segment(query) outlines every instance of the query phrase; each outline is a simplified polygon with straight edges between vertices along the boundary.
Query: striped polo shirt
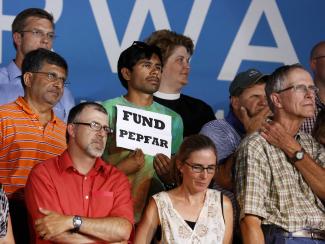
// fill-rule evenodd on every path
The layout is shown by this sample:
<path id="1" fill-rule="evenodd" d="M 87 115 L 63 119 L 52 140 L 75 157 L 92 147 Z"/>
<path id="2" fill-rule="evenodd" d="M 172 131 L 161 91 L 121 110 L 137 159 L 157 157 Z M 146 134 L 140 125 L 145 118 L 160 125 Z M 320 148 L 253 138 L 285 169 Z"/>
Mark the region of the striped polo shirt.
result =
<path id="1" fill-rule="evenodd" d="M 22 196 L 24 187 L 31 169 L 36 164 L 50 158 L 60 154 L 66 149 L 66 141 L 65 137 L 66 129 L 66 125 L 52 113 L 52 120 L 44 127 L 39 120 L 38 115 L 33 112 L 23 97 L 19 97 L 15 102 L 0 106 L 0 181 L 3 185 L 6 192 L 9 196 L 16 191 L 17 197 Z"/>

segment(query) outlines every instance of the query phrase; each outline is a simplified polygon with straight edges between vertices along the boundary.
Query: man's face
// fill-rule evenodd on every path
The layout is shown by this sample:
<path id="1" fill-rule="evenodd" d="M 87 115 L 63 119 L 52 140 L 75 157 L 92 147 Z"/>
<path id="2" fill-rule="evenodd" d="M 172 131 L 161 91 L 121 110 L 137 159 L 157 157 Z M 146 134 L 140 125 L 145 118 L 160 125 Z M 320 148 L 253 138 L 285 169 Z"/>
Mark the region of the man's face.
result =
<path id="1" fill-rule="evenodd" d="M 42 66 L 38 73 L 28 72 L 25 73 L 24 78 L 26 87 L 26 91 L 33 102 L 42 105 L 47 104 L 54 107 L 61 98 L 63 94 L 64 86 L 63 80 L 66 80 L 66 71 L 61 67 L 51 64 L 45 62 Z M 48 73 L 54 74 L 59 79 L 52 80 L 48 79 Z"/>
<path id="2" fill-rule="evenodd" d="M 284 110 L 289 116 L 305 118 L 314 116 L 315 104 L 315 93 L 308 89 L 304 91 L 300 89 L 295 89 L 293 86 L 303 85 L 307 87 L 314 86 L 314 82 L 313 82 L 312 78 L 308 72 L 302 69 L 296 68 L 290 72 L 287 76 L 283 86 L 283 90 L 284 89 L 291 87 L 293 88 L 276 94 L 279 98 L 279 102 Z"/>
<path id="3" fill-rule="evenodd" d="M 128 84 L 128 92 L 133 91 L 148 94 L 152 94 L 156 92 L 159 88 L 162 69 L 162 65 L 159 57 L 154 53 L 150 59 L 142 59 L 137 62 L 130 73 Z"/>
<path id="4" fill-rule="evenodd" d="M 241 105 L 242 106 L 247 109 L 248 115 L 248 116 L 252 117 L 254 116 L 263 109 L 267 106 L 267 101 L 265 91 L 265 83 L 260 83 L 262 84 L 256 84 L 253 86 L 245 89 L 242 93 L 242 94 L 237 97 L 232 98 L 234 99 L 238 99 L 238 104 L 236 109 L 240 109 Z"/>
<path id="5" fill-rule="evenodd" d="M 88 125 L 82 125 L 74 124 L 74 138 L 71 140 L 74 140 L 74 146 L 78 147 L 82 151 L 92 158 L 100 157 L 103 153 L 105 148 L 107 138 L 107 134 L 102 127 L 102 129 L 98 131 L 93 129 Z M 108 116 L 102 112 L 97 110 L 91 106 L 86 106 L 83 110 L 77 117 L 75 122 L 88 123 L 95 122 L 102 126 L 108 126 Z"/>
<path id="6" fill-rule="evenodd" d="M 325 44 L 320 46 L 315 51 L 315 52 L 314 56 L 310 62 L 311 68 L 314 74 L 315 78 L 315 80 L 322 82 L 325 86 Z"/>
<path id="7" fill-rule="evenodd" d="M 190 54 L 189 54 L 184 46 L 179 46 L 174 49 L 174 50 L 171 55 L 167 60 L 164 66 L 163 72 L 162 75 L 162 81 L 166 85 L 170 87 L 177 87 L 181 88 L 188 83 L 188 78 L 190 70 L 189 59 L 190 61 Z"/>
<path id="8" fill-rule="evenodd" d="M 23 28 L 23 33 L 15 33 L 16 37 L 15 42 L 17 46 L 17 52 L 21 52 L 24 57 L 28 52 L 39 48 L 52 49 L 53 39 L 47 36 L 50 36 L 54 34 L 54 30 L 52 24 L 48 19 L 35 17 L 30 17 L 26 19 L 26 25 L 24 29 Z"/>

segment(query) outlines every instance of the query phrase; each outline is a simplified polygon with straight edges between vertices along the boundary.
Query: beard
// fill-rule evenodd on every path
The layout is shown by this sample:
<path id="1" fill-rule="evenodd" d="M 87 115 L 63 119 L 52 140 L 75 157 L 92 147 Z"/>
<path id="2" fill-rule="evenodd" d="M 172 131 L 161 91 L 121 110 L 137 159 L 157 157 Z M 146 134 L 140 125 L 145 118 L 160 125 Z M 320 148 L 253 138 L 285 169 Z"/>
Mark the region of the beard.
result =
<path id="1" fill-rule="evenodd" d="M 105 142 L 101 140 L 94 140 L 86 147 L 86 151 L 88 155 L 95 158 L 100 157 L 101 157 L 105 149 Z"/>

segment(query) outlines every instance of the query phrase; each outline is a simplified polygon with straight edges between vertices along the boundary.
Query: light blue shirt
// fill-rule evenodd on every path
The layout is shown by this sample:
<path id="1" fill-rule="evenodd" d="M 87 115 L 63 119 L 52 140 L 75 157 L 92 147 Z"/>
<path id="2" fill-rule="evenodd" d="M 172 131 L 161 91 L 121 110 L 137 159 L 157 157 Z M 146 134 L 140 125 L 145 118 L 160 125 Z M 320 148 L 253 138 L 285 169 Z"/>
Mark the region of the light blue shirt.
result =
<path id="1" fill-rule="evenodd" d="M 20 96 L 24 96 L 24 92 L 23 87 L 21 83 L 21 70 L 17 66 L 13 60 L 8 65 L 8 66 L 0 68 L 0 105 L 9 103 L 14 101 Z M 54 106 L 53 110 L 57 117 L 58 117 L 66 123 L 68 116 L 70 110 L 75 104 L 74 99 L 69 89 L 65 86 L 63 95 L 59 102 Z"/>

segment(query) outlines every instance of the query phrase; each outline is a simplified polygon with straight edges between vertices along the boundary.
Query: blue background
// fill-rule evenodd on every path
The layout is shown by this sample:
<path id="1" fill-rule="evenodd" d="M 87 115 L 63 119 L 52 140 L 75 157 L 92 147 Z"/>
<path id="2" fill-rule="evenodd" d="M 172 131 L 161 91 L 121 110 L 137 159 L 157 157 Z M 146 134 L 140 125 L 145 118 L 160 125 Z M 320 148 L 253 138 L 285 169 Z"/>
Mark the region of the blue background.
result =
<path id="1" fill-rule="evenodd" d="M 63 4 L 62 14 L 58 20 L 54 15 L 56 21 L 56 32 L 57 36 L 53 48 L 68 61 L 70 71 L 69 74 L 70 88 L 78 103 L 81 100 L 104 100 L 118 96 L 126 92 L 118 80 L 117 74 L 112 72 L 89 0 L 65 0 Z M 228 111 L 228 91 L 229 81 L 216 80 L 250 4 L 251 0 L 212 0 L 199 36 L 191 62 L 191 72 L 188 86 L 184 88 L 183 93 L 199 98 L 211 105 L 215 111 L 220 110 Z M 319 41 L 324 39 L 324 30 L 325 16 L 322 12 L 325 8 L 325 1 L 319 0 L 282 0 L 276 2 L 293 46 L 300 62 L 309 69 L 308 58 L 311 47 Z M 167 0 L 163 2 L 172 31 L 183 33 L 194 1 L 190 0 Z M 135 1 L 127 0 L 109 0 L 107 1 L 119 42 L 122 41 Z M 256 46 L 265 46 L 276 47 L 276 43 L 265 15 L 263 14 L 256 29 L 250 44 Z M 2 0 L 2 15 L 15 15 L 24 9 L 30 7 L 37 7 L 44 8 L 46 1 L 34 0 Z M 10 31 L 2 31 L 2 59 L 1 66 L 6 65 L 15 55 Z M 266 73 L 270 72 L 283 63 L 277 63 L 262 61 L 243 60 L 237 72 L 253 67 L 257 68 Z M 139 39 L 147 37 L 155 28 L 150 14 L 148 14 Z"/>

